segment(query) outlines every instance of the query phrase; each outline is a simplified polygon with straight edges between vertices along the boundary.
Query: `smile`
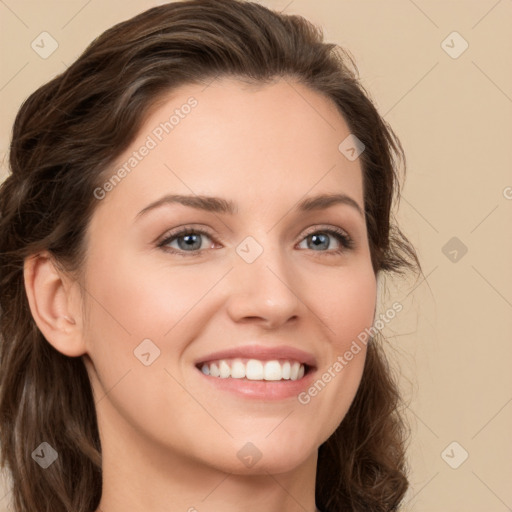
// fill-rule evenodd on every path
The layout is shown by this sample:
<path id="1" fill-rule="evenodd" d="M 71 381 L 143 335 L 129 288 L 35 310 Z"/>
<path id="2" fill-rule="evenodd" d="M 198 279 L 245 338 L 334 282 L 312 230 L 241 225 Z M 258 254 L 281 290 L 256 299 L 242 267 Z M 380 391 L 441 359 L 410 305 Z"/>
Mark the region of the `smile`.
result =
<path id="1" fill-rule="evenodd" d="M 264 361 L 256 359 L 249 359 L 235 358 L 233 359 L 222 359 L 203 363 L 198 366 L 205 375 L 220 378 L 244 379 L 254 381 L 274 381 L 289 380 L 294 381 L 302 378 L 307 371 L 308 366 L 294 360 L 270 360 Z"/>

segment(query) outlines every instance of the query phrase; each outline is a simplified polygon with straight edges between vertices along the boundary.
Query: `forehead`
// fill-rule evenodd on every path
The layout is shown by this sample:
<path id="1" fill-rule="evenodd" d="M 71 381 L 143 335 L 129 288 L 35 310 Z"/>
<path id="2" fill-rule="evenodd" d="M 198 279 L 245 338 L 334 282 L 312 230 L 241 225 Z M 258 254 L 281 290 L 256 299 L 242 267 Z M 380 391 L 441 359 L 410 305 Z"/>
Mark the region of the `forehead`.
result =
<path id="1" fill-rule="evenodd" d="M 248 206 L 261 206 L 262 198 L 267 202 L 296 202 L 310 192 L 349 193 L 362 203 L 362 177 L 359 159 L 349 161 L 339 149 L 339 145 L 350 133 L 348 125 L 334 103 L 325 96 L 289 79 L 280 79 L 270 84 L 251 84 L 234 79 L 223 78 L 208 85 L 186 85 L 174 90 L 155 104 L 135 139 L 106 174 L 106 180 L 113 183 L 101 205 L 102 209 L 111 207 L 130 215 L 165 193 L 180 193 L 222 196 Z"/>

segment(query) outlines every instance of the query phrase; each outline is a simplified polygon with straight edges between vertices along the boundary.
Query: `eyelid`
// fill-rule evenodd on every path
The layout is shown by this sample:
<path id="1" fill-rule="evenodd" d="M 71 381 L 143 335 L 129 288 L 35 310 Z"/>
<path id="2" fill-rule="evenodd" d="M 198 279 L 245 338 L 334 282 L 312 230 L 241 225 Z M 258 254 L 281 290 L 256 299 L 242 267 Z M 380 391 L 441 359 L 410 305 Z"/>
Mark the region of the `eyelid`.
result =
<path id="1" fill-rule="evenodd" d="M 225 243 L 220 236 L 216 234 L 209 228 L 193 224 L 186 224 L 167 231 L 157 239 L 156 243 L 157 247 L 161 248 L 175 254 L 187 255 L 191 256 L 201 254 L 205 249 L 194 251 L 183 251 L 163 247 L 168 243 L 170 243 L 171 239 L 175 239 L 181 235 L 193 233 L 207 236 L 215 243 Z M 344 252 L 355 248 L 355 242 L 351 235 L 344 229 L 338 226 L 326 224 L 327 225 L 316 224 L 307 228 L 300 236 L 296 243 L 297 244 L 301 242 L 310 235 L 318 232 L 322 232 L 330 234 L 338 235 L 342 237 L 342 241 L 337 240 L 342 246 L 341 250 L 317 251 L 320 253 L 329 254 L 334 254 Z"/>
<path id="2" fill-rule="evenodd" d="M 167 231 L 156 239 L 155 243 L 160 246 L 167 242 L 169 238 L 173 238 L 183 233 L 187 233 L 191 232 L 208 235 L 211 238 L 217 241 L 222 241 L 221 237 L 216 234 L 214 234 L 212 230 L 201 225 L 190 224 L 186 224 L 171 229 Z"/>
<path id="3" fill-rule="evenodd" d="M 334 231 L 344 235 L 345 236 L 350 239 L 352 238 L 346 230 L 340 227 L 334 225 L 324 224 L 326 225 L 317 224 L 305 229 L 307 230 L 305 232 L 302 236 L 301 241 L 305 237 L 309 235 L 317 232 L 328 231 Z"/>
<path id="4" fill-rule="evenodd" d="M 213 244 L 224 243 L 220 237 L 213 234 L 209 228 L 199 227 L 194 227 L 194 225 L 183 225 L 167 231 L 157 239 L 156 246 L 164 252 L 180 256 L 187 257 L 200 256 L 207 249 L 203 249 L 192 251 L 185 251 L 169 247 L 166 246 L 183 235 L 192 233 L 194 234 L 205 235 L 210 238 Z"/>
<path id="5" fill-rule="evenodd" d="M 321 253 L 330 254 L 334 254 L 348 251 L 356 248 L 356 243 L 353 237 L 344 229 L 338 226 L 326 224 L 325 225 L 317 224 L 306 229 L 306 231 L 300 238 L 298 243 L 304 240 L 308 236 L 315 233 L 326 233 L 339 236 L 342 240 L 341 245 L 344 247 L 340 250 L 336 251 L 318 251 Z"/>

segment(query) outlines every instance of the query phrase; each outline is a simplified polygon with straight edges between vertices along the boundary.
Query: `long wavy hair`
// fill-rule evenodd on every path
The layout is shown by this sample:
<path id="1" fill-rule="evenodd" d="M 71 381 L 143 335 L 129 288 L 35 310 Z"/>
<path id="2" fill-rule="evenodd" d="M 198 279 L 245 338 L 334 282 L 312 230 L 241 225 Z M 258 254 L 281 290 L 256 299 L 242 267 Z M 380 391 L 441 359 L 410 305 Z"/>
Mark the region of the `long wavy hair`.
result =
<path id="1" fill-rule="evenodd" d="M 356 64 L 348 51 L 324 41 L 322 31 L 300 16 L 279 14 L 256 3 L 234 0 L 188 0 L 152 8 L 111 28 L 95 39 L 68 69 L 32 93 L 21 106 L 14 123 L 9 157 L 10 173 L 0 188 L 0 403 L 1 463 L 11 474 L 14 512 L 93 512 L 98 506 L 102 490 L 101 446 L 92 391 L 82 357 L 66 357 L 48 344 L 32 318 L 24 286 L 23 269 L 25 258 L 47 249 L 57 264 L 79 278 L 86 251 L 84 236 L 98 201 L 92 192 L 104 182 L 111 165 L 133 140 L 152 107 L 174 89 L 185 84 L 207 84 L 217 77 L 231 77 L 265 84 L 279 77 L 304 84 L 334 101 L 353 134 L 365 144 L 365 151 L 359 156 L 363 173 L 365 214 L 373 271 L 401 274 L 422 270 L 414 248 L 397 225 L 392 207 L 400 198 L 399 171 L 405 172 L 405 155 L 399 140 L 380 115 L 360 81 Z M 316 504 L 325 511 L 382 512 L 396 511 L 408 487 L 406 451 L 410 431 L 404 419 L 398 381 L 386 359 L 380 334 L 369 342 L 361 384 L 345 418 L 329 439 L 319 447 L 316 487 Z M 30 454 L 43 440 L 58 448 L 59 458 L 43 472 Z"/>

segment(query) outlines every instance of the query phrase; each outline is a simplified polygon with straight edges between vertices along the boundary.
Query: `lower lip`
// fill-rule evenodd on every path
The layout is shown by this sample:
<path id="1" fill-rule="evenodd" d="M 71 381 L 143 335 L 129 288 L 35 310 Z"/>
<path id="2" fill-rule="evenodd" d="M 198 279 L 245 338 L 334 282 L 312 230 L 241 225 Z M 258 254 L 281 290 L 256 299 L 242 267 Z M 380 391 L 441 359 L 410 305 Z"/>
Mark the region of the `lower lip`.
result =
<path id="1" fill-rule="evenodd" d="M 290 380 L 270 381 L 254 381 L 243 379 L 213 377 L 204 374 L 201 370 L 197 369 L 201 376 L 218 389 L 228 391 L 248 399 L 281 400 L 297 396 L 311 385 L 314 378 L 315 371 L 311 369 L 300 379 L 294 381 Z"/>

